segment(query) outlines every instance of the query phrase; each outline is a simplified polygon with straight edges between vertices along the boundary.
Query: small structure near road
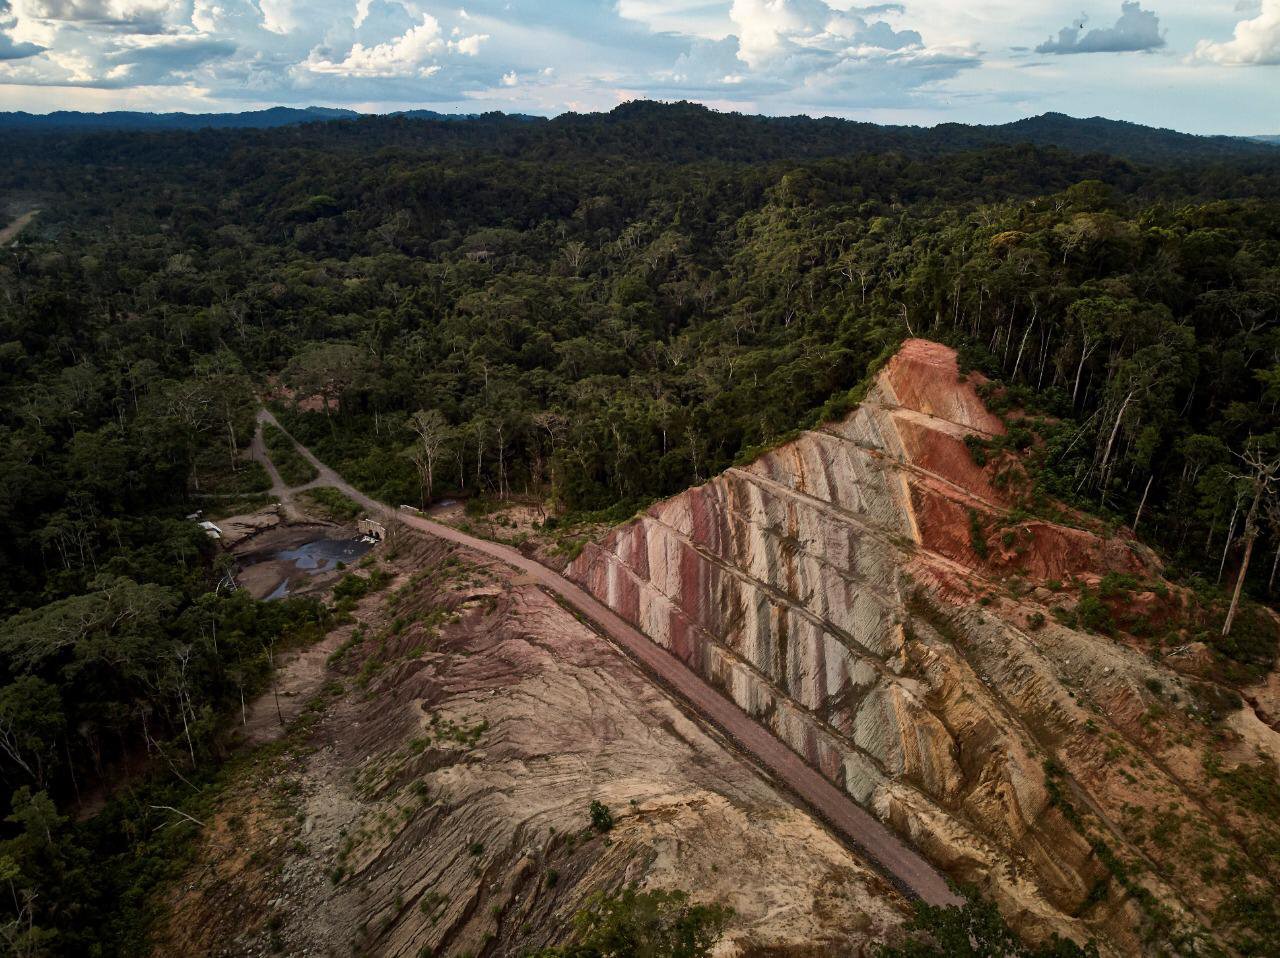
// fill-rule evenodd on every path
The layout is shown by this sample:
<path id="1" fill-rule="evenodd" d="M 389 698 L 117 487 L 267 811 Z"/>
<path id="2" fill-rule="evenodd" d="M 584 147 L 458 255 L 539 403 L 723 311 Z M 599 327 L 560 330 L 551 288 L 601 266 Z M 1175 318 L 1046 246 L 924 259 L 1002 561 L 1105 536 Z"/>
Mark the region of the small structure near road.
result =
<path id="1" fill-rule="evenodd" d="M 358 520 L 357 527 L 358 534 L 379 540 L 385 539 L 386 534 L 386 530 L 383 524 L 374 520 L 362 518 Z"/>

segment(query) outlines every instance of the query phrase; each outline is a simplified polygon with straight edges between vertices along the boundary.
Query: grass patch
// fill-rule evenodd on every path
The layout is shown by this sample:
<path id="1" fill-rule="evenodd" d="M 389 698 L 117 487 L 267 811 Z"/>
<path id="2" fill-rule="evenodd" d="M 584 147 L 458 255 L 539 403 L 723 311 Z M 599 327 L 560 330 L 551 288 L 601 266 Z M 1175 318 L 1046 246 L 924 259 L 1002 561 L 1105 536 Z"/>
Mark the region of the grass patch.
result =
<path id="1" fill-rule="evenodd" d="M 260 511 L 275 501 L 268 493 L 253 493 L 226 499 L 202 499 L 197 501 L 203 512 L 202 518 L 215 522 L 230 517 Z"/>
<path id="2" fill-rule="evenodd" d="M 393 578 L 392 574 L 380 568 L 373 568 L 366 577 L 351 573 L 345 575 L 334 588 L 333 596 L 337 604 L 341 604 L 343 600 L 357 600 L 369 594 L 380 591 L 385 588 Z"/>
<path id="3" fill-rule="evenodd" d="M 362 508 L 336 488 L 325 486 L 307 490 L 297 494 L 297 499 L 301 501 L 307 511 L 316 517 L 336 522 L 351 522 L 363 514 Z"/>
<path id="4" fill-rule="evenodd" d="M 292 439 L 280 429 L 270 424 L 264 424 L 264 439 L 272 460 L 285 483 L 289 486 L 303 485 L 315 479 L 318 474 L 316 469 L 299 451 Z"/>

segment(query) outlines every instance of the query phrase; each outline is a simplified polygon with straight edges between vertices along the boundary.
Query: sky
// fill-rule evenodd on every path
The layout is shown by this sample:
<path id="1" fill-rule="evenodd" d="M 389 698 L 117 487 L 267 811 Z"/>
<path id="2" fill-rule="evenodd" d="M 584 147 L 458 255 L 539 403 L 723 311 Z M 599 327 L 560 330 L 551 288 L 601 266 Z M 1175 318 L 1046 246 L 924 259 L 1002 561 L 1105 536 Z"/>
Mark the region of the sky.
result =
<path id="1" fill-rule="evenodd" d="M 0 0 L 0 110 L 132 110 L 239 111 L 276 105 L 344 107 L 368 113 L 420 107 L 459 114 L 497 110 L 547 115 L 606 110 L 631 99 L 694 100 L 717 109 L 776 115 L 804 114 L 922 125 L 950 122 L 998 123 L 1049 111 L 1121 119 L 1196 133 L 1280 134 L 1280 0 L 919 0 L 861 5 L 839 0 L 467 0 L 463 5 L 420 0 Z"/>

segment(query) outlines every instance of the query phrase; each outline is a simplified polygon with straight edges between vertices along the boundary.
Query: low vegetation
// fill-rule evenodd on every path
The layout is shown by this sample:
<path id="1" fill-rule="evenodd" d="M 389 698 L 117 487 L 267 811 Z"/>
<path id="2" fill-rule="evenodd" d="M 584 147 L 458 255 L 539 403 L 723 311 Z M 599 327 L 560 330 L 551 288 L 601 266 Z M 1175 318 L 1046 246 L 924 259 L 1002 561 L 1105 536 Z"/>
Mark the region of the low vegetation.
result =
<path id="1" fill-rule="evenodd" d="M 263 426 L 265 443 L 269 454 L 284 483 L 291 487 L 303 485 L 312 481 L 317 477 L 318 471 L 299 451 L 290 437 L 282 430 L 268 423 Z"/>
<path id="2" fill-rule="evenodd" d="M 733 913 L 723 905 L 691 904 L 686 893 L 675 891 L 639 891 L 632 886 L 613 894 L 597 893 L 575 917 L 572 940 L 568 944 L 536 953 L 535 958 L 708 958 Z"/>
<path id="3" fill-rule="evenodd" d="M 971 892 L 962 908 L 935 907 L 917 901 L 914 914 L 907 923 L 908 939 L 901 944 L 881 947 L 878 952 L 879 958 L 1097 958 L 1099 951 L 1093 943 L 1082 946 L 1057 936 L 1038 946 L 1030 946 L 1011 930 L 992 902 Z"/>
<path id="4" fill-rule="evenodd" d="M 332 487 L 322 486 L 300 492 L 296 497 L 306 511 L 315 517 L 341 523 L 350 522 L 364 514 L 362 508 L 339 490 Z"/>

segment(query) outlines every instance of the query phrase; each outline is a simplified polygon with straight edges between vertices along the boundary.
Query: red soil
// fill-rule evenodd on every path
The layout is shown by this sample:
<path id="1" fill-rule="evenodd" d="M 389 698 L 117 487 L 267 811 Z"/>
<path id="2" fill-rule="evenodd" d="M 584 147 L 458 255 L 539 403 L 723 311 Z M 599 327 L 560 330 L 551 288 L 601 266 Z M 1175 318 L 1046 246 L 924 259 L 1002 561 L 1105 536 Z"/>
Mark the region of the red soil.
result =
<path id="1" fill-rule="evenodd" d="M 985 405 L 974 387 L 987 381 L 977 373 L 961 378 L 954 349 L 915 338 L 907 342 L 882 373 L 879 385 L 890 401 L 888 411 L 904 451 L 910 500 L 922 547 L 972 569 L 999 575 L 1015 573 L 1040 581 L 1111 572 L 1150 574 L 1157 571 L 1150 557 L 1125 540 L 1037 518 L 1011 523 L 1006 519 L 1012 496 L 992 482 L 996 470 L 1011 465 L 1007 454 L 979 468 L 963 439 L 967 435 L 992 436 L 1004 433 L 1004 425 Z M 985 545 L 985 557 L 975 547 L 975 538 Z"/>
<path id="2" fill-rule="evenodd" d="M 1006 429 L 1000 419 L 988 411 L 976 391 L 976 387 L 988 381 L 979 373 L 971 373 L 966 377 L 960 376 L 956 351 L 943 345 L 922 339 L 911 339 L 906 341 L 881 374 L 880 385 L 888 387 L 902 407 L 950 422 L 975 432 L 1001 436 Z"/>

